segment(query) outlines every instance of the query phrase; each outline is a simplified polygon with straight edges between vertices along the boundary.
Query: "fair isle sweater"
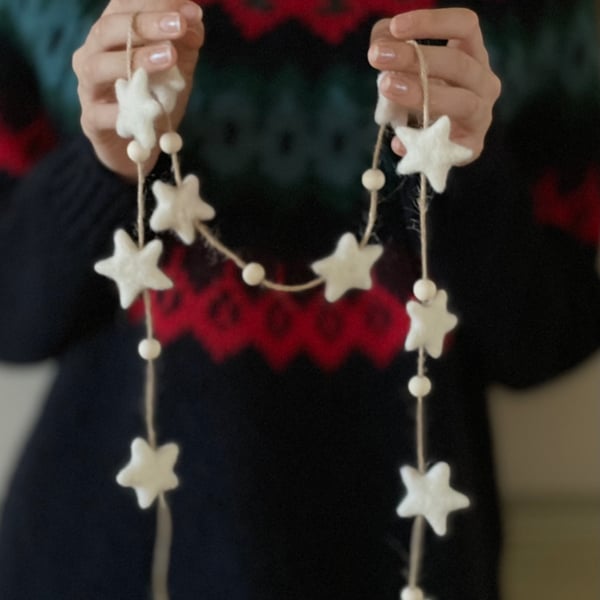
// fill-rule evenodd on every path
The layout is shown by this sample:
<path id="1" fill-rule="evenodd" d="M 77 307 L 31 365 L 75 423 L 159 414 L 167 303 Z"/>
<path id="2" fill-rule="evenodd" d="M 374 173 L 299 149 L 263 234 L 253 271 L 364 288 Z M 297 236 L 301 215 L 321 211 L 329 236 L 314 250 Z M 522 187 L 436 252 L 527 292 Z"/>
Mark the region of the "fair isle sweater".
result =
<path id="1" fill-rule="evenodd" d="M 158 363 L 159 389 L 157 421 L 160 442 L 175 441 L 182 447 L 177 469 L 182 484 L 169 495 L 175 518 L 170 588 L 173 600 L 393 600 L 405 583 L 411 522 L 395 515 L 403 490 L 398 467 L 414 463 L 414 402 L 405 387 L 417 364 L 415 354 L 402 351 L 409 323 L 405 307 L 419 273 L 414 218 L 415 178 L 389 179 L 375 236 L 386 250 L 374 270 L 371 292 L 352 291 L 330 305 L 319 290 L 295 296 L 245 287 L 233 265 L 214 256 L 201 242 L 185 248 L 169 235 L 163 265 L 176 289 L 155 295 L 156 332 L 165 349 Z M 0 359 L 21 362 L 54 357 L 59 373 L 13 478 L 0 529 L 0 598 L 8 600 L 134 600 L 147 598 L 154 527 L 154 513 L 138 509 L 131 491 L 117 487 L 113 477 L 127 460 L 130 441 L 145 432 L 141 405 L 144 364 L 135 351 L 143 332 L 138 307 L 121 312 L 113 283 L 93 273 L 93 263 L 111 253 L 114 228 L 133 229 L 135 191 L 101 166 L 76 127 L 75 91 L 67 60 L 103 3 L 31 1 L 0 5 L 11 34 L 2 40 L 1 128 L 0 271 Z M 505 78 L 505 95 L 483 156 L 472 165 L 452 171 L 447 192 L 431 201 L 431 271 L 460 321 L 441 358 L 427 363 L 434 390 L 427 400 L 428 460 L 450 462 L 454 487 L 471 496 L 472 508 L 452 515 L 448 536 L 428 535 L 421 583 L 430 597 L 442 600 L 493 600 L 499 597 L 497 570 L 501 536 L 484 389 L 493 382 L 522 387 L 545 380 L 576 364 L 600 345 L 600 285 L 592 267 L 599 219 L 598 112 L 589 110 L 598 97 L 592 53 L 576 51 L 590 33 L 589 2 L 566 11 L 551 1 L 535 11 L 517 3 L 480 2 L 495 61 Z M 359 184 L 373 141 L 374 74 L 364 59 L 371 25 L 377 17 L 431 2 L 234 2 L 213 0 L 204 4 L 207 40 L 185 124 L 184 171 L 200 174 L 204 196 L 218 209 L 214 226 L 221 238 L 287 281 L 306 280 L 310 262 L 329 253 L 342 232 L 364 228 L 365 195 Z M 548 54 L 522 51 L 533 38 L 551 46 L 560 30 L 560 49 L 573 46 L 577 67 L 557 86 Z M 40 161 L 55 130 L 61 142 Z M 168 177 L 168 163 L 160 161 L 153 177 Z M 536 67 L 537 87 L 518 57 Z M 391 173 L 394 159 L 388 152 L 383 165 Z M 573 33 L 564 34 L 565 19 L 573 25 Z M 40 97 L 30 92 L 38 79 Z"/>

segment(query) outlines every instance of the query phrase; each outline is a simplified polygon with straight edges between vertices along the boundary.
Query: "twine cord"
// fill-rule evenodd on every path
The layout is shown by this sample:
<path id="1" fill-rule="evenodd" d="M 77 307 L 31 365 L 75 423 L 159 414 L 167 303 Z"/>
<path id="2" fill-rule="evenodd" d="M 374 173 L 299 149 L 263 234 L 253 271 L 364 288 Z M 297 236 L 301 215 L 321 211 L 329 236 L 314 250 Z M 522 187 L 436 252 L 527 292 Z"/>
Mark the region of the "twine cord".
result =
<path id="1" fill-rule="evenodd" d="M 410 588 L 416 588 L 419 582 L 419 578 L 423 557 L 425 541 L 425 524 L 423 515 L 417 515 L 414 521 L 411 533 L 408 584 Z M 420 187 L 418 200 L 420 245 L 421 251 L 421 278 L 429 279 L 427 221 L 427 179 L 424 173 L 420 173 Z M 425 402 L 424 395 L 419 394 L 416 399 L 415 433 L 417 466 L 419 473 L 425 474 L 426 470 Z M 414 47 L 419 65 L 419 74 L 423 96 L 422 119 L 422 128 L 428 128 L 430 123 L 429 102 L 429 85 L 427 64 L 422 49 L 416 41 L 412 40 L 408 44 Z M 417 369 L 417 376 L 425 378 L 426 370 L 426 351 L 421 346 L 418 350 Z"/>
<path id="2" fill-rule="evenodd" d="M 152 600 L 169 600 L 168 583 L 168 574 L 172 541 L 172 517 L 170 508 L 164 493 L 160 493 L 157 502 L 157 520 L 151 572 Z M 144 415 L 147 439 L 149 445 L 153 450 L 157 450 L 157 436 L 155 422 L 156 390 L 156 373 L 154 359 L 146 359 L 146 366 L 144 390 Z M 137 243 L 140 250 L 145 246 L 145 177 L 142 163 L 137 162 Z M 149 290 L 145 289 L 142 294 L 145 318 L 146 340 L 153 341 L 154 329 L 152 306 L 152 300 Z M 136 18 L 139 13 L 135 12 L 131 18 L 127 38 L 126 53 L 127 73 L 128 81 L 132 78 L 133 50 L 133 40 Z"/>
<path id="3" fill-rule="evenodd" d="M 160 493 L 157 500 L 156 530 L 152 564 L 152 600 L 169 600 L 168 577 L 173 532 L 172 515 L 165 494 Z M 144 410 L 148 442 L 153 449 L 157 449 L 157 435 L 155 426 L 156 380 L 154 359 L 147 359 L 144 398 Z M 410 546 L 408 586 L 417 588 L 424 549 L 425 521 L 421 514 L 414 519 L 411 535 Z M 427 178 L 421 173 L 418 203 L 422 278 L 428 280 L 427 197 Z M 418 471 L 423 474 L 426 468 L 425 415 L 424 396 L 419 395 L 416 400 L 415 437 Z M 207 244 L 225 257 L 231 260 L 242 270 L 249 265 L 241 256 L 221 242 L 213 232 L 201 221 L 197 221 L 194 226 Z M 143 164 L 137 163 L 138 178 L 137 195 L 137 240 L 140 250 L 145 245 L 145 197 Z M 429 127 L 429 91 L 427 65 L 422 51 L 416 41 L 408 41 L 415 49 L 419 65 L 419 72 L 423 95 L 422 124 L 424 128 Z M 367 222 L 359 243 L 361 248 L 366 248 L 372 236 L 378 219 L 379 191 L 371 189 Z M 320 286 L 325 278 L 318 277 L 299 285 L 289 285 L 265 279 L 260 283 L 264 288 L 284 292 L 302 292 Z M 126 49 L 127 65 L 127 78 L 131 80 L 133 68 L 133 42 L 137 12 L 132 15 L 128 32 Z M 149 290 L 144 290 L 143 297 L 147 341 L 153 340 L 152 300 Z M 372 169 L 378 169 L 387 126 L 383 125 L 379 129 L 372 159 Z M 171 154 L 173 176 L 177 187 L 182 185 L 181 169 L 178 152 Z M 417 375 L 424 377 L 426 370 L 426 351 L 421 347 L 418 352 Z M 164 110 L 168 131 L 173 131 L 170 115 Z"/>

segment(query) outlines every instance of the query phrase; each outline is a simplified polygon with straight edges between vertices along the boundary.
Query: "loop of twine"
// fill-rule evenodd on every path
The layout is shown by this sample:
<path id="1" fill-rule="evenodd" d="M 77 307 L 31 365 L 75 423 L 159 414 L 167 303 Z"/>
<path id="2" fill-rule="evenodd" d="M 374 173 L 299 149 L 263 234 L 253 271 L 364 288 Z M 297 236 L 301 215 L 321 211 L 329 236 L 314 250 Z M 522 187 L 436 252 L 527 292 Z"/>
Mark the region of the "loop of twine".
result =
<path id="1" fill-rule="evenodd" d="M 172 538 L 171 515 L 165 496 L 161 494 L 159 499 L 158 520 L 152 571 L 153 600 L 168 600 L 168 568 Z M 423 554 L 424 538 L 424 521 L 422 516 L 417 516 L 411 533 L 408 582 L 411 587 L 417 587 Z M 428 277 L 426 216 L 427 208 L 427 181 L 425 175 L 421 173 L 419 201 L 422 278 Z M 145 409 L 147 433 L 151 445 L 156 447 L 156 433 L 154 425 L 155 379 L 152 361 L 149 361 L 146 380 Z M 412 40 L 407 42 L 414 47 L 419 64 L 419 74 L 423 93 L 422 126 L 426 129 L 430 124 L 428 71 L 426 61 L 422 50 L 417 42 Z M 207 243 L 242 269 L 248 264 L 240 256 L 220 242 L 203 223 L 198 222 L 196 228 Z M 426 465 L 425 458 L 424 414 L 423 397 L 418 397 L 417 402 L 416 433 L 417 459 L 419 471 L 423 473 Z M 365 231 L 360 241 L 360 246 L 365 247 L 369 241 L 377 221 L 379 195 L 377 191 L 371 191 L 368 219 Z M 324 282 L 320 277 L 300 285 L 292 286 L 266 280 L 262 284 L 265 288 L 286 292 L 300 292 L 316 287 Z M 127 67 L 127 78 L 131 80 L 133 68 L 133 41 L 136 20 L 140 12 L 136 11 L 131 16 L 126 45 Z M 143 244 L 144 237 L 143 218 L 143 183 L 138 188 L 138 243 Z M 380 126 L 373 155 L 372 168 L 378 168 L 386 126 Z M 151 338 L 153 327 L 149 295 L 146 291 L 144 295 L 147 335 Z M 177 155 L 172 155 L 175 182 L 181 184 L 181 175 Z M 420 348 L 418 362 L 418 374 L 422 376 L 425 372 L 425 352 Z M 141 167 L 138 171 L 138 181 L 144 181 Z"/>

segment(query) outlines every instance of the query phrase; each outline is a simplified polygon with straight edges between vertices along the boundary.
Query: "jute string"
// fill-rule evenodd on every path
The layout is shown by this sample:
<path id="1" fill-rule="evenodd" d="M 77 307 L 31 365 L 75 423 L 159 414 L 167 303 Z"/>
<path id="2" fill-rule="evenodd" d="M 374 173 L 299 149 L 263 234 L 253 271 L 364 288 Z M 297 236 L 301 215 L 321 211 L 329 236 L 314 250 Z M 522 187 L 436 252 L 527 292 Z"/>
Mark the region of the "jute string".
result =
<path id="1" fill-rule="evenodd" d="M 425 524 L 423 515 L 418 515 L 414 521 L 411 534 L 408 587 L 417 587 L 419 579 L 424 549 Z M 421 172 L 420 177 L 420 187 L 418 199 L 421 271 L 422 279 L 428 279 L 429 275 L 428 258 L 427 213 L 427 177 Z M 426 449 L 424 396 L 419 394 L 417 398 L 415 429 L 417 468 L 422 475 L 426 472 Z M 427 64 L 422 50 L 416 41 L 409 41 L 415 50 L 419 65 L 419 74 L 423 97 L 422 122 L 423 129 L 430 125 L 429 104 L 429 85 Z M 420 378 L 425 376 L 426 351 L 421 346 L 418 351 L 417 374 Z"/>
<path id="2" fill-rule="evenodd" d="M 172 539 L 172 515 L 165 494 L 161 493 L 158 497 L 155 541 L 154 545 L 151 576 L 152 596 L 153 600 L 169 600 L 168 583 L 168 576 Z M 156 389 L 156 374 L 154 360 L 149 358 L 146 362 L 146 370 L 144 388 L 144 409 L 146 432 L 148 443 L 153 450 L 157 450 L 157 436 L 155 424 Z M 141 250 L 145 244 L 145 192 L 144 188 L 145 178 L 142 164 L 137 162 L 137 244 Z M 146 340 L 153 340 L 154 330 L 151 295 L 147 289 L 142 293 L 145 317 Z M 135 32 L 135 23 L 138 13 L 134 13 L 131 18 L 127 39 L 126 51 L 128 80 L 131 80 L 133 67 L 133 39 Z"/>
<path id="3" fill-rule="evenodd" d="M 169 600 L 168 575 L 172 537 L 172 516 L 165 494 L 161 493 L 158 498 L 156 533 L 152 566 L 152 600 Z M 148 442 L 153 449 L 157 449 L 157 437 L 155 425 L 156 381 L 154 360 L 147 360 L 144 409 Z M 408 583 L 410 587 L 417 587 L 424 548 L 424 518 L 418 515 L 414 521 L 411 535 Z M 422 278 L 428 279 L 427 222 L 427 178 L 421 173 L 418 203 Z M 415 428 L 417 463 L 419 472 L 426 473 L 424 396 L 418 396 L 417 401 Z M 237 253 L 221 242 L 204 223 L 197 221 L 196 228 L 207 244 L 232 261 L 242 270 L 249 264 Z M 409 41 L 415 50 L 418 59 L 423 97 L 423 128 L 429 127 L 429 96 L 427 68 L 423 53 L 417 42 Z M 137 222 L 138 234 L 138 246 L 142 248 L 145 242 L 144 223 L 145 219 L 144 186 L 145 178 L 142 165 L 138 163 L 138 185 L 137 194 L 138 216 Z M 360 241 L 360 248 L 367 246 L 377 223 L 379 198 L 379 191 L 371 190 L 367 223 Z M 285 292 L 302 292 L 319 286 L 325 281 L 319 277 L 301 285 L 288 285 L 266 279 L 261 283 L 265 288 Z M 133 38 L 135 34 L 135 23 L 138 13 L 133 13 L 127 37 L 127 77 L 131 80 L 133 68 Z M 153 339 L 152 305 L 150 293 L 146 290 L 143 294 L 147 340 Z M 379 129 L 372 159 L 372 169 L 378 169 L 387 126 L 382 125 Z M 182 178 L 178 155 L 174 152 L 171 156 L 175 184 L 181 186 Z M 419 376 L 425 376 L 425 349 L 420 348 L 418 354 L 417 372 Z M 168 130 L 172 132 L 172 125 L 168 113 L 163 111 L 167 119 Z"/>

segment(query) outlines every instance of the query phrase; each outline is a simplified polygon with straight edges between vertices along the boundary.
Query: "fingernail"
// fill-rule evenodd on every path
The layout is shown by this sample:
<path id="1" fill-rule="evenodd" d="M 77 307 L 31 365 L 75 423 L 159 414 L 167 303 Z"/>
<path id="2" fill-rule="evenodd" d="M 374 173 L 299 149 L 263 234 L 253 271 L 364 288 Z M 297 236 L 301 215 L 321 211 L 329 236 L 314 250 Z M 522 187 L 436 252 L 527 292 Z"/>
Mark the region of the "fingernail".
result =
<path id="1" fill-rule="evenodd" d="M 388 91 L 393 93 L 406 94 L 409 90 L 408 83 L 402 78 L 396 75 L 387 74 L 381 79 L 380 87 L 383 92 Z"/>
<path id="2" fill-rule="evenodd" d="M 170 13 L 162 18 L 159 23 L 160 28 L 163 32 L 170 33 L 176 33 L 181 31 L 181 16 L 177 13 Z"/>
<path id="3" fill-rule="evenodd" d="M 170 45 L 166 45 L 168 46 L 163 46 L 151 53 L 149 57 L 149 61 L 154 64 L 159 65 L 169 63 L 171 59 L 172 55 L 172 50 Z"/>
<path id="4" fill-rule="evenodd" d="M 390 31 L 394 34 L 398 33 L 399 34 L 405 32 L 411 28 L 412 24 L 412 16 L 408 13 L 397 15 L 392 19 L 390 25 Z"/>
<path id="5" fill-rule="evenodd" d="M 193 2 L 187 2 L 180 7 L 180 12 L 184 17 L 187 21 L 192 22 L 201 21 L 203 14 L 201 7 Z"/>
<path id="6" fill-rule="evenodd" d="M 392 48 L 384 46 L 375 45 L 371 48 L 369 52 L 371 60 L 375 62 L 382 63 L 392 62 L 396 57 L 396 53 Z"/>

